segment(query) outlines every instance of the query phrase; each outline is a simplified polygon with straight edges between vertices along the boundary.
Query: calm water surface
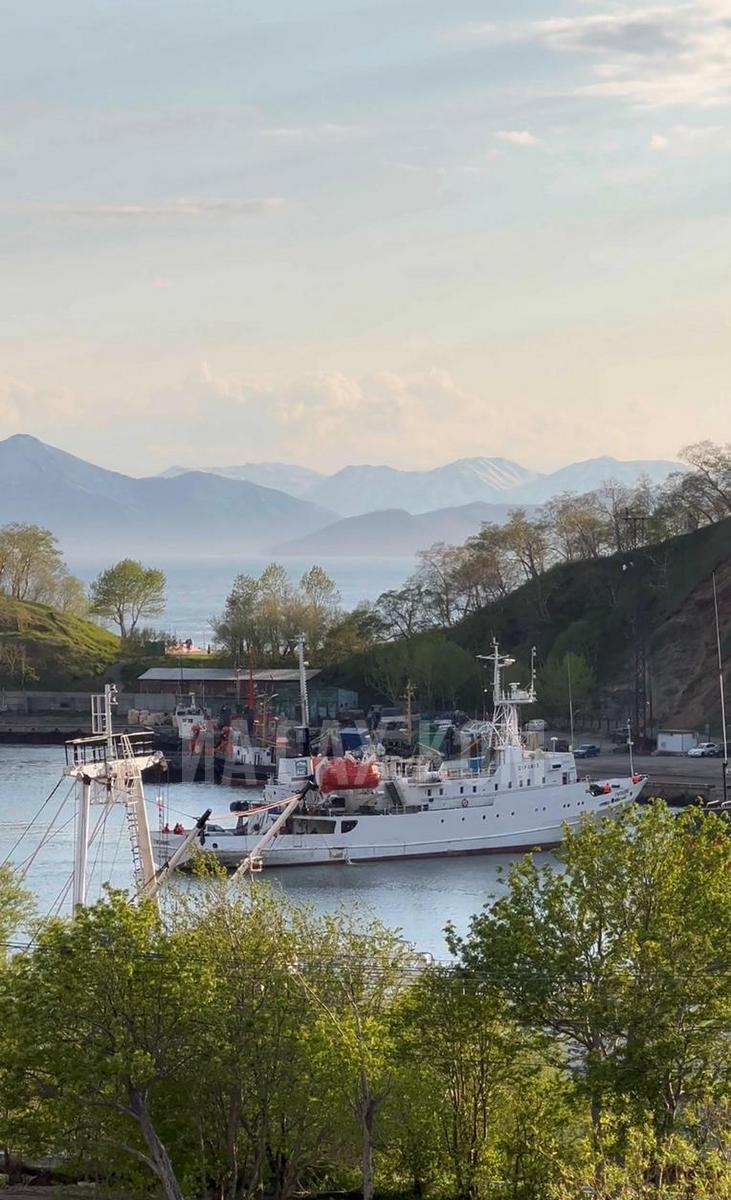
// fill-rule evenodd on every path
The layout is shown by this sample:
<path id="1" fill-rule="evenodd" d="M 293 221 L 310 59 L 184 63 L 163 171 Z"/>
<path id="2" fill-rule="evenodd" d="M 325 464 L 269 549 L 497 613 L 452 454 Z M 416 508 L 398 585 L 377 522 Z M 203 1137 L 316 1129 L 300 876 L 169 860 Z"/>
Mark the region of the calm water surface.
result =
<path id="1" fill-rule="evenodd" d="M 501 891 L 500 872 L 509 865 L 509 855 L 484 856 L 363 865 L 344 865 L 264 871 L 262 876 L 278 887 L 294 902 L 309 902 L 322 912 L 358 904 L 364 912 L 402 930 L 405 937 L 422 950 L 443 958 L 446 954 L 442 930 L 452 920 L 460 932 L 466 929 L 470 916 Z M 73 794 L 63 803 L 69 787 L 65 780 L 45 807 L 38 822 L 14 850 L 14 845 L 58 781 L 64 758 L 63 747 L 0 746 L 0 862 L 10 853 L 11 861 L 21 865 L 38 849 L 37 857 L 28 867 L 27 880 L 37 898 L 39 912 L 46 913 L 62 897 L 70 876 L 73 858 Z M 91 883 L 89 893 L 91 900 L 98 895 L 104 878 L 123 888 L 130 884 L 130 857 L 126 829 L 121 808 L 112 810 L 103 836 L 90 850 Z M 160 798 L 167 805 L 171 822 L 197 816 L 209 806 L 215 815 L 227 814 L 231 790 L 204 784 L 176 784 L 167 786 Z M 147 786 L 150 821 L 154 829 L 159 822 L 154 786 Z M 39 848 L 44 832 L 58 808 L 57 831 Z M 100 810 L 92 810 L 92 827 Z M 62 911 L 70 909 L 67 896 Z"/>

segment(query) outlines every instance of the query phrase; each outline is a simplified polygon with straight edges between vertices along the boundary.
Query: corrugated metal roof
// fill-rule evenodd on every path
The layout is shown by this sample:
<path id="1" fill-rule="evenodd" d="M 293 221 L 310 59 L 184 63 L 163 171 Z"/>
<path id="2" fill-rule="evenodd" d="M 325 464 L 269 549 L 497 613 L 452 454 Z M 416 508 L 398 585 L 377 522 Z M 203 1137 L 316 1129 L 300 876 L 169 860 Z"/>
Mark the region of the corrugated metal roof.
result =
<path id="1" fill-rule="evenodd" d="M 138 677 L 138 681 L 176 682 L 236 682 L 237 672 L 232 668 L 203 667 L 203 668 L 182 666 L 173 668 L 150 668 Z M 254 670 L 252 674 L 255 682 L 288 682 L 297 683 L 299 679 L 298 669 L 284 668 Z M 308 681 L 321 673 L 320 669 L 307 669 L 306 676 Z M 249 678 L 248 670 L 242 669 L 239 676 L 243 684 Z"/>

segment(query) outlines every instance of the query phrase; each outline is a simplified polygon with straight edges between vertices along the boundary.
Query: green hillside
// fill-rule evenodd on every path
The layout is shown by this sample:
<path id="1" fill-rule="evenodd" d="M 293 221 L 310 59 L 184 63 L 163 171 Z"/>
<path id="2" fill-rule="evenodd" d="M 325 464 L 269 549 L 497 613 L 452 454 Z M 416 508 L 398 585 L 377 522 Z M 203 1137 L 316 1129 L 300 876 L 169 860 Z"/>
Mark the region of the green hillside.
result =
<path id="1" fill-rule="evenodd" d="M 38 686 L 46 689 L 71 688 L 83 684 L 101 674 L 119 658 L 120 638 L 90 622 L 44 605 L 22 602 L 0 595 L 0 686 L 7 688 Z"/>
<path id="2" fill-rule="evenodd" d="M 439 635 L 432 632 L 384 647 L 380 669 L 374 672 L 366 656 L 350 659 L 336 672 L 328 673 L 328 679 L 358 689 L 366 701 L 385 698 L 380 682 L 388 673 L 384 662 L 403 664 L 403 671 L 429 677 L 428 657 L 435 658 L 434 675 L 454 657 L 488 653 L 494 636 L 518 661 L 525 679 L 532 646 L 536 646 L 539 666 L 570 652 L 585 657 L 597 681 L 597 696 L 630 689 L 634 681 L 634 652 L 639 640 L 644 641 L 656 721 L 717 724 L 718 691 L 711 575 L 716 570 L 727 661 L 731 660 L 731 518 L 680 537 L 607 558 L 555 565 L 536 582 L 526 583 L 500 602 L 490 604 Z M 464 681 L 442 690 L 441 703 L 460 702 L 471 710 L 478 704 L 482 685 L 476 672 L 464 673 Z"/>
<path id="3" fill-rule="evenodd" d="M 682 609 L 716 569 L 728 568 L 731 557 L 731 518 L 686 535 L 608 558 L 556 565 L 541 577 L 540 586 L 530 583 L 522 586 L 501 602 L 486 607 L 466 619 L 449 633 L 452 639 L 466 648 L 483 651 L 494 635 L 520 657 L 528 657 L 531 645 L 535 644 L 541 657 L 567 649 L 590 656 L 600 673 L 612 675 L 619 667 L 623 655 L 633 643 L 635 626 L 643 627 L 651 640 L 670 616 Z"/>

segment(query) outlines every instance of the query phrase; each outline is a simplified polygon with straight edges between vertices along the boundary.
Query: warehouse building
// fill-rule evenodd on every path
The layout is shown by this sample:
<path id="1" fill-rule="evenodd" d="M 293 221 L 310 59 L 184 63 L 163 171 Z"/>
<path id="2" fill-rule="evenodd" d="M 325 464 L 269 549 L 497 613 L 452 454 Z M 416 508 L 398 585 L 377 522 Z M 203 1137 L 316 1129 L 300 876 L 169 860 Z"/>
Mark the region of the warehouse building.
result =
<path id="1" fill-rule="evenodd" d="M 176 696 L 193 693 L 200 704 L 212 713 L 224 706 L 234 707 L 238 704 L 245 704 L 248 692 L 250 675 L 247 669 L 212 667 L 191 667 L 182 665 L 175 668 L 150 668 L 138 677 L 138 690 L 135 696 L 135 707 L 158 712 L 173 712 Z M 272 709 L 293 720 L 299 718 L 299 671 L 295 668 L 269 668 L 253 670 L 251 674 L 257 697 L 265 697 L 272 703 Z M 306 672 L 311 718 L 335 718 L 341 710 L 357 709 L 358 695 L 352 690 L 321 685 L 317 681 L 322 671 L 308 668 Z"/>

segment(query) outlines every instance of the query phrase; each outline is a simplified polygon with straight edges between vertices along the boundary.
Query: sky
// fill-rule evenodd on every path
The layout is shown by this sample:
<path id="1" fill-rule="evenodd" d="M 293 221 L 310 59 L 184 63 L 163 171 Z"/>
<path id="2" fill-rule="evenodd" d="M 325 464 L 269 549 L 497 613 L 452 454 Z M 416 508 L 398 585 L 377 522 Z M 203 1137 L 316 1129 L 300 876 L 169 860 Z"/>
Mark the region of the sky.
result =
<path id="1" fill-rule="evenodd" d="M 0 64 L 0 437 L 23 431 L 128 475 L 154 473 L 174 463 L 194 467 L 274 460 L 332 469 L 361 461 L 424 468 L 469 455 L 503 456 L 539 470 L 606 453 L 622 458 L 673 458 L 688 441 L 731 438 L 731 0 L 680 0 L 635 5 L 576 0 L 135 0 L 1 0 Z"/>

